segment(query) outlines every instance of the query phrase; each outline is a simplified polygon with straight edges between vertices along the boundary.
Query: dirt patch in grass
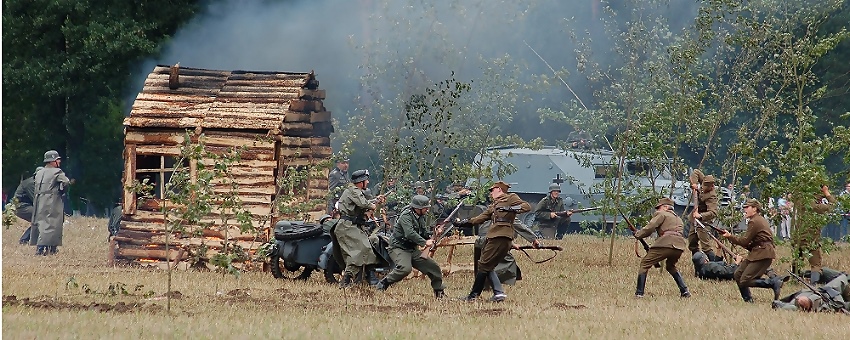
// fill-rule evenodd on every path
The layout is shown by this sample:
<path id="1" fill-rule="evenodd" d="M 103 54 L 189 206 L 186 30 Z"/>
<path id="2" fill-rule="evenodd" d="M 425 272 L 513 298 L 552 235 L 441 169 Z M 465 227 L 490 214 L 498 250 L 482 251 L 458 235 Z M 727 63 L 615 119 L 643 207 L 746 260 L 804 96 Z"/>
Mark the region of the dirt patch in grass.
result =
<path id="1" fill-rule="evenodd" d="M 571 305 L 563 303 L 559 303 L 557 302 L 550 305 L 554 308 L 561 310 L 578 310 L 588 308 L 584 305 L 580 305 L 582 304 L 576 305 Z"/>
<path id="2" fill-rule="evenodd" d="M 50 310 L 95 311 L 104 313 L 108 312 L 117 313 L 150 313 L 152 314 L 164 311 L 163 307 L 155 304 L 136 303 L 130 304 L 123 302 L 118 302 L 114 304 L 91 302 L 87 304 L 79 303 L 66 302 L 53 298 L 46 297 L 26 298 L 19 299 L 14 295 L 3 295 L 3 306 L 19 306 Z"/>

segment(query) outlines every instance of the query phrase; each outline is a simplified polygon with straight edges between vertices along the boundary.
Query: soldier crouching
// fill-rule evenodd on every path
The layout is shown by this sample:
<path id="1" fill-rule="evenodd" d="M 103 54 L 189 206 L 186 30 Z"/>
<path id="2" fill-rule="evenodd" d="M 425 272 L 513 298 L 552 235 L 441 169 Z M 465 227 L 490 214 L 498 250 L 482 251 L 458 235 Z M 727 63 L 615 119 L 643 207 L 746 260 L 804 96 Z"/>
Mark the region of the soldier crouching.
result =
<path id="1" fill-rule="evenodd" d="M 652 245 L 647 253 L 641 260 L 635 293 L 635 297 L 643 297 L 647 275 L 650 267 L 666 259 L 666 270 L 674 279 L 680 291 L 680 296 L 686 298 L 690 297 L 690 292 L 676 266 L 678 261 L 686 246 L 683 234 L 683 220 L 672 212 L 674 203 L 670 198 L 661 198 L 656 206 L 656 214 L 645 227 L 637 231 L 634 236 L 638 239 L 642 239 L 650 235 L 654 232 L 658 233 L 659 237 Z"/>
<path id="2" fill-rule="evenodd" d="M 408 206 L 402 208 L 397 221 L 393 228 L 392 236 L 390 244 L 389 254 L 395 265 L 394 269 L 377 284 L 376 288 L 382 291 L 387 289 L 390 285 L 403 279 L 412 272 L 413 267 L 429 277 L 436 299 L 445 297 L 441 270 L 437 262 L 423 254 L 419 247 L 431 247 L 434 241 L 431 237 L 427 222 L 427 214 L 430 207 L 429 198 L 423 195 L 415 195 Z M 440 233 L 441 229 L 434 232 Z"/>

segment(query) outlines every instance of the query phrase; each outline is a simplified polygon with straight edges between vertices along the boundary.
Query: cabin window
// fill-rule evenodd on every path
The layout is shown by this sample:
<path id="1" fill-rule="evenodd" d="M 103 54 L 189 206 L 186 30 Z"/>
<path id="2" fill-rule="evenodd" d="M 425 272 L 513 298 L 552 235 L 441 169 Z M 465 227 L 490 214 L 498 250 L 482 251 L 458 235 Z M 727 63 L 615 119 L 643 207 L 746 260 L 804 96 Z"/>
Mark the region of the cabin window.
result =
<path id="1" fill-rule="evenodd" d="M 634 175 L 643 175 L 645 176 L 651 173 L 650 172 L 651 168 L 649 163 L 637 161 L 631 161 L 627 163 L 627 170 L 629 174 Z"/>
<path id="2" fill-rule="evenodd" d="M 149 193 L 153 198 L 162 199 L 165 195 L 165 184 L 169 182 L 176 168 L 177 162 L 174 156 L 166 155 L 136 155 L 136 170 L 135 179 L 140 183 L 148 183 L 151 187 Z M 188 162 L 184 162 L 183 166 L 188 167 Z"/>

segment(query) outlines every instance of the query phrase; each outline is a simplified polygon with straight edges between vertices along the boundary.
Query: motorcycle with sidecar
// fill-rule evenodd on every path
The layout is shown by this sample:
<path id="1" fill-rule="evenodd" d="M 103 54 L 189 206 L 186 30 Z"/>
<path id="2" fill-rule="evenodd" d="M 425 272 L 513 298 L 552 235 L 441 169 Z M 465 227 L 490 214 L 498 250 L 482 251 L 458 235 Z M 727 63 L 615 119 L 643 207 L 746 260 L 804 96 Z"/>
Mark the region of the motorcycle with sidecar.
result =
<path id="1" fill-rule="evenodd" d="M 272 274 L 275 278 L 290 278 L 298 280 L 307 280 L 315 270 L 321 270 L 326 281 L 330 283 L 337 283 L 343 269 L 333 257 L 333 247 L 329 228 L 325 229 L 322 225 L 297 221 L 280 221 L 275 224 L 274 231 L 274 243 L 269 253 L 270 259 L 270 267 Z M 379 263 L 376 267 L 376 273 L 386 275 L 392 270 L 393 265 L 387 249 L 389 245 L 389 234 L 379 232 L 373 234 L 370 238 L 372 248 L 378 259 Z M 375 221 L 371 221 L 374 227 L 378 227 Z"/>

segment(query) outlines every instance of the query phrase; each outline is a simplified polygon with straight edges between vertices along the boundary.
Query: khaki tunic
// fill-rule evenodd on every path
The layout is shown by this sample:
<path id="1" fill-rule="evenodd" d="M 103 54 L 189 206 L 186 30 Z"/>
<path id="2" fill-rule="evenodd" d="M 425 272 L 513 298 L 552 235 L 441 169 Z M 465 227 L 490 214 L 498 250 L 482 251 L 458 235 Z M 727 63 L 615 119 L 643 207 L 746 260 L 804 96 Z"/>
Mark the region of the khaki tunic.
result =
<path id="1" fill-rule="evenodd" d="M 669 211 L 658 211 L 646 226 L 635 233 L 635 238 L 642 239 L 651 235 L 652 233 L 657 232 L 659 236 L 652 245 L 647 253 L 643 258 L 640 265 L 639 274 L 645 274 L 655 264 L 665 260 L 666 269 L 670 274 L 674 274 L 678 272 L 676 265 L 686 246 L 684 238 L 682 234 L 684 224 L 681 218 Z"/>
<path id="2" fill-rule="evenodd" d="M 749 251 L 746 259 L 742 261 L 734 274 L 734 277 L 739 286 L 754 286 L 754 280 L 759 278 L 767 272 L 776 256 L 772 232 L 766 219 L 761 214 L 756 214 L 747 222 L 747 230 L 742 237 L 733 236 L 729 239 L 731 243 L 741 246 Z"/>
<path id="3" fill-rule="evenodd" d="M 706 225 L 713 224 L 717 216 L 719 207 L 719 200 L 716 188 L 706 192 L 702 191 L 698 193 L 696 209 L 702 216 L 699 220 Z M 693 253 L 701 249 L 704 251 L 713 251 L 713 241 L 707 231 L 702 228 L 697 228 L 692 215 L 690 215 L 689 220 L 691 226 L 688 238 L 688 248 Z"/>
<path id="4" fill-rule="evenodd" d="M 61 169 L 54 167 L 46 167 L 35 174 L 35 195 L 33 221 L 33 226 L 30 241 L 30 245 L 46 246 L 61 246 L 64 220 L 64 205 L 63 198 L 64 192 L 70 182 Z"/>
<path id="5" fill-rule="evenodd" d="M 510 252 L 512 241 L 515 236 L 516 232 L 513 225 L 517 214 L 527 212 L 531 210 L 530 204 L 520 199 L 519 196 L 513 193 L 505 193 L 488 206 L 487 210 L 468 220 L 473 224 L 480 224 L 489 220 L 491 223 L 486 235 L 487 241 L 484 245 L 479 262 L 479 272 L 486 272 L 493 271 L 499 263 Z M 499 208 L 507 208 L 512 206 L 520 206 L 520 211 L 516 212 L 510 211 L 500 211 Z"/>

